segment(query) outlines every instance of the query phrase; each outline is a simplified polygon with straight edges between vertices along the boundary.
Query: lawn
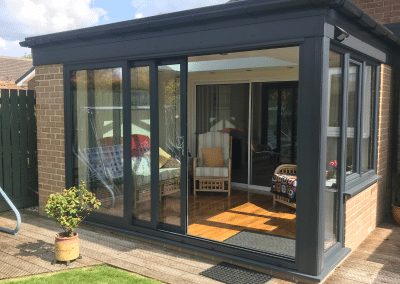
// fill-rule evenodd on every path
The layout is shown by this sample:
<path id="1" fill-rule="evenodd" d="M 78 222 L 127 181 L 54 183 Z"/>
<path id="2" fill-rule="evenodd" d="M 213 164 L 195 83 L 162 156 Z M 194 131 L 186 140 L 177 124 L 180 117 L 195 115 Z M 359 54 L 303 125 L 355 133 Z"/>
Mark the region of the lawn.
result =
<path id="1" fill-rule="evenodd" d="M 79 283 L 114 284 L 134 283 L 141 284 L 158 284 L 163 282 L 158 281 L 135 274 L 129 272 L 104 265 L 70 270 L 48 274 L 45 274 L 2 281 L 2 284 L 10 283 L 15 284 L 51 284 L 55 283 L 59 284 L 66 283 Z"/>

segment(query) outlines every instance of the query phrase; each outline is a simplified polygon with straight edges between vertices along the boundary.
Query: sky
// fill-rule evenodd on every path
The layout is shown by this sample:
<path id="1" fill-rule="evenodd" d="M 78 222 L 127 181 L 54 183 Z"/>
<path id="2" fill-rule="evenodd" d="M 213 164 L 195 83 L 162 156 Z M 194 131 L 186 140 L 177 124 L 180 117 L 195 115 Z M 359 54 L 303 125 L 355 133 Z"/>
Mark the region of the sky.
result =
<path id="1" fill-rule="evenodd" d="M 31 53 L 30 49 L 21 47 L 18 43 L 28 37 L 100 25 L 161 14 L 226 3 L 229 0 L 0 0 L 0 56 L 21 57 Z"/>

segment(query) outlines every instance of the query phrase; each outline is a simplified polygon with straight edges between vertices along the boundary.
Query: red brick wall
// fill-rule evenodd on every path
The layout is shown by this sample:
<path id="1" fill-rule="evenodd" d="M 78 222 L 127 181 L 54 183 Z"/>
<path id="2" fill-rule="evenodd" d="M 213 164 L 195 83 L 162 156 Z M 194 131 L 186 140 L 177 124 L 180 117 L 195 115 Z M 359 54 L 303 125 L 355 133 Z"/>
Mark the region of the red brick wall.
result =
<path id="1" fill-rule="evenodd" d="M 391 102 L 391 84 L 392 68 L 387 65 L 381 65 L 380 95 L 379 114 L 378 149 L 378 157 L 377 174 L 383 176 L 378 182 L 354 197 L 346 199 L 345 226 L 345 246 L 354 250 L 382 220 L 389 213 L 391 200 L 391 196 L 390 183 L 391 179 L 390 174 L 390 136 L 391 114 L 390 110 Z"/>
<path id="2" fill-rule="evenodd" d="M 383 24 L 393 23 L 400 22 L 400 0 L 352 0 L 358 7 L 362 9 L 380 23 Z"/>
<path id="3" fill-rule="evenodd" d="M 65 187 L 65 181 L 64 122 L 64 101 L 63 78 L 63 65 L 47 65 L 45 66 L 36 66 L 36 104 L 37 126 L 38 168 L 39 196 L 39 213 L 44 215 L 44 208 L 47 198 L 50 194 L 62 191 Z"/>

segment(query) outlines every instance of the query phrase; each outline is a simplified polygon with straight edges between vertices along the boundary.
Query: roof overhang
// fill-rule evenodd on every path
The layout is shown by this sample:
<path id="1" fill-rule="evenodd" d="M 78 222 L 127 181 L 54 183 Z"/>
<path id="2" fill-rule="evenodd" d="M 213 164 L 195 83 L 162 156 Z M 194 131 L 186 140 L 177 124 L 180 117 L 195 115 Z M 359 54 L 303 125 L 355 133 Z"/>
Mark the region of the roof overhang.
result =
<path id="1" fill-rule="evenodd" d="M 400 38 L 384 26 L 380 24 L 370 16 L 349 0 L 276 0 L 268 1 L 256 0 L 250 1 L 234 1 L 219 5 L 212 6 L 177 12 L 149 17 L 93 27 L 27 38 L 19 44 L 24 47 L 32 47 L 64 42 L 74 40 L 81 40 L 83 41 L 98 37 L 113 37 L 123 34 L 148 30 L 161 29 L 166 29 L 184 25 L 192 25 L 200 22 L 216 20 L 220 20 L 226 17 L 238 16 L 243 14 L 252 15 L 271 13 L 287 8 L 296 9 L 300 9 L 312 6 L 327 7 L 347 16 L 352 21 L 360 25 L 373 34 L 379 36 L 396 45 L 400 45 Z"/>

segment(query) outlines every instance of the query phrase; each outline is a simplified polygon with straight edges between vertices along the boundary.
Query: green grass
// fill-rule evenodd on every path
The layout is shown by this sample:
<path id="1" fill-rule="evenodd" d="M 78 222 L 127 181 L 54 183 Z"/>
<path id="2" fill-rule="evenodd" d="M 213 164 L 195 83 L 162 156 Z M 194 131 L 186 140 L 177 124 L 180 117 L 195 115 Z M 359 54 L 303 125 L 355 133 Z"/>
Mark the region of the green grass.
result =
<path id="1" fill-rule="evenodd" d="M 123 284 L 127 283 L 148 284 L 158 284 L 163 282 L 158 281 L 125 271 L 125 270 L 118 269 L 105 265 L 96 266 L 70 270 L 48 274 L 44 274 L 16 279 L 5 280 L 0 282 L 4 284 L 8 283 L 13 284 L 54 284 L 52 283 L 60 284 L 65 283 L 72 284 L 70 283 L 107 284 Z"/>

